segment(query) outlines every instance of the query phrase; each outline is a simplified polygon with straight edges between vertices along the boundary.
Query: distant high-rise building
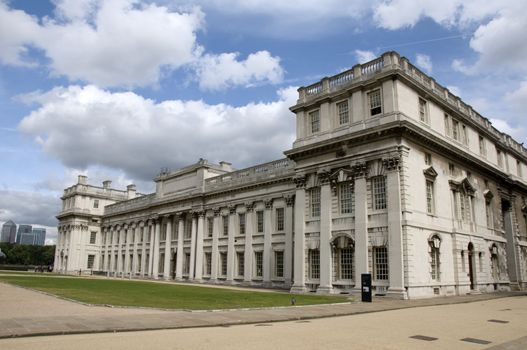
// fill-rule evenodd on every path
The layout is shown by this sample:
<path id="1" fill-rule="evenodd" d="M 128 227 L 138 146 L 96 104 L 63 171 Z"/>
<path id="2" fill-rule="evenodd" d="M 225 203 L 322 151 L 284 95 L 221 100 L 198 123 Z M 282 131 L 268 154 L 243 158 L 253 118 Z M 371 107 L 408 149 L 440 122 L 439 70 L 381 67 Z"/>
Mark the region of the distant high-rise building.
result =
<path id="1" fill-rule="evenodd" d="M 16 241 L 17 244 L 33 244 L 33 240 L 32 226 L 30 225 L 21 224 L 20 226 L 19 224 L 18 231 Z"/>
<path id="2" fill-rule="evenodd" d="M 35 245 L 39 245 L 41 246 L 45 244 L 46 233 L 46 229 L 44 228 L 33 228 L 32 233 L 33 231 L 34 240 L 33 244 Z"/>
<path id="3" fill-rule="evenodd" d="M 0 241 L 2 242 L 15 243 L 17 231 L 16 230 L 16 225 L 11 219 L 3 224 L 1 234 Z"/>

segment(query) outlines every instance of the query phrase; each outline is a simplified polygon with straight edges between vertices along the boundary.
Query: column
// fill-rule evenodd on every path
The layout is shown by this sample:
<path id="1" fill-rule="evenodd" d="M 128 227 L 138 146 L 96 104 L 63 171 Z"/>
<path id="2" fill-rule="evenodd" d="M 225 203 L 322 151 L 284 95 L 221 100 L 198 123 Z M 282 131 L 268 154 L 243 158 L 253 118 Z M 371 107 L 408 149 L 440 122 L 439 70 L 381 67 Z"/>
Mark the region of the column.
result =
<path id="1" fill-rule="evenodd" d="M 317 293 L 326 294 L 332 292 L 332 264 L 331 247 L 330 243 L 332 234 L 331 197 L 331 188 L 328 177 L 328 173 L 324 172 L 323 174 L 319 174 L 319 178 L 321 182 L 321 187 L 320 191 L 321 195 L 320 222 L 320 283 L 317 289 Z"/>
<path id="2" fill-rule="evenodd" d="M 354 195 L 355 201 L 355 245 L 354 249 L 355 279 L 355 289 L 361 290 L 361 273 L 369 273 L 368 264 L 368 232 L 367 227 L 368 223 L 367 212 L 367 183 L 365 175 L 366 164 L 362 164 L 355 166 L 355 169 L 359 169 L 359 171 L 355 171 Z"/>
<path id="3" fill-rule="evenodd" d="M 152 264 L 152 269 L 151 269 L 154 280 L 159 278 L 159 273 L 160 245 L 160 236 L 161 224 L 162 218 L 159 218 L 156 222 L 155 227 L 154 242 L 154 246 Z"/>
<path id="4" fill-rule="evenodd" d="M 245 241 L 244 264 L 244 283 L 250 284 L 252 277 L 252 268 L 253 254 L 252 239 L 254 231 L 254 203 L 246 203 L 246 226 Z"/>
<path id="5" fill-rule="evenodd" d="M 178 236 L 177 241 L 176 264 L 176 280 L 182 281 L 183 277 L 183 266 L 184 250 L 183 245 L 184 241 L 185 223 L 184 216 L 180 215 L 177 216 L 178 222 Z"/>
<path id="6" fill-rule="evenodd" d="M 111 233 L 108 227 L 104 228 L 104 236 L 105 254 L 104 252 L 105 257 L 104 262 L 104 266 L 103 268 L 106 273 L 107 276 L 109 276 L 110 266 L 110 251 L 109 242 L 111 238 Z"/>
<path id="7" fill-rule="evenodd" d="M 301 293 L 306 291 L 305 282 L 305 199 L 306 195 L 305 192 L 306 175 L 297 175 L 294 179 L 296 186 L 294 212 L 294 221 L 295 219 L 294 228 L 294 283 L 291 292 L 296 293 Z"/>
<path id="8" fill-rule="evenodd" d="M 263 260 L 263 279 L 264 285 L 271 285 L 271 269 L 272 235 L 273 227 L 272 222 L 272 218 L 273 200 L 271 199 L 264 202 L 265 206 L 264 217 L 264 237 Z"/>
<path id="9" fill-rule="evenodd" d="M 117 250 L 117 261 L 116 276 L 118 276 L 122 277 L 123 267 L 122 253 L 122 249 L 121 248 L 123 244 L 124 234 L 124 226 L 121 226 L 117 231 L 118 238 L 117 243 L 118 241 Z"/>
<path id="10" fill-rule="evenodd" d="M 153 264 L 155 235 L 154 228 L 155 223 L 154 220 L 150 220 L 148 228 L 149 236 L 150 240 L 149 245 L 149 259 L 147 275 L 151 278 L 153 277 Z"/>
<path id="11" fill-rule="evenodd" d="M 202 278 L 203 272 L 203 246 L 204 224 L 204 218 L 205 212 L 201 210 L 198 214 L 196 241 L 196 250 L 195 273 L 195 280 L 199 282 Z"/>
<path id="12" fill-rule="evenodd" d="M 134 277 L 138 272 L 138 243 L 140 232 L 140 228 L 138 223 L 137 223 L 133 225 L 133 235 L 134 239 L 133 250 L 133 255 L 132 270 L 131 272 Z"/>
<path id="13" fill-rule="evenodd" d="M 288 196 L 284 199 L 286 200 L 285 219 L 285 239 L 284 262 L 284 275 L 285 285 L 289 287 L 292 285 L 292 274 L 293 252 L 293 212 L 294 196 Z"/>
<path id="14" fill-rule="evenodd" d="M 126 245 L 125 246 L 125 254 L 124 271 L 123 275 L 126 276 L 127 274 L 130 278 L 131 276 L 131 268 L 130 253 L 129 255 L 130 249 L 130 242 L 132 235 L 130 234 L 132 231 L 131 225 L 128 225 L 125 231 L 124 232 Z"/>
<path id="15" fill-rule="evenodd" d="M 165 280 L 169 280 L 170 278 L 170 271 L 171 251 L 172 229 L 172 217 L 167 217 L 166 236 L 165 244 L 164 257 L 164 271 L 163 276 Z"/>
<path id="16" fill-rule="evenodd" d="M 111 242 L 110 252 L 110 269 L 109 269 L 111 276 L 115 276 L 115 245 L 117 240 L 117 236 L 115 227 L 111 229 L 111 237 L 110 244 Z"/>
<path id="17" fill-rule="evenodd" d="M 218 262 L 219 256 L 218 241 L 220 226 L 220 213 L 221 213 L 220 209 L 214 209 L 213 230 L 213 236 L 211 262 L 211 281 L 216 281 L 218 276 Z"/>
<path id="18" fill-rule="evenodd" d="M 399 158 L 390 158 L 388 159 L 383 159 L 384 166 L 387 171 L 387 182 L 386 187 L 388 215 L 388 255 L 389 269 L 389 286 L 388 293 L 397 295 L 405 299 L 407 298 L 406 291 L 404 287 L 404 267 L 403 242 L 401 220 L 402 222 L 399 168 Z"/>
<path id="19" fill-rule="evenodd" d="M 144 222 L 142 223 L 141 224 L 142 233 L 141 256 L 141 264 L 140 275 L 142 278 L 149 273 L 146 270 L 146 238 L 148 227 Z"/>
<path id="20" fill-rule="evenodd" d="M 234 277 L 235 265 L 235 251 L 234 242 L 235 238 L 234 238 L 236 230 L 236 206 L 229 206 L 229 222 L 228 233 L 227 268 L 227 272 L 226 281 L 232 282 Z"/>
<path id="21" fill-rule="evenodd" d="M 193 213 L 192 216 L 191 237 L 191 250 L 190 261 L 189 276 L 189 280 L 193 280 L 195 275 L 195 267 L 196 251 L 195 253 L 196 246 L 197 224 L 197 220 L 196 213 Z"/>

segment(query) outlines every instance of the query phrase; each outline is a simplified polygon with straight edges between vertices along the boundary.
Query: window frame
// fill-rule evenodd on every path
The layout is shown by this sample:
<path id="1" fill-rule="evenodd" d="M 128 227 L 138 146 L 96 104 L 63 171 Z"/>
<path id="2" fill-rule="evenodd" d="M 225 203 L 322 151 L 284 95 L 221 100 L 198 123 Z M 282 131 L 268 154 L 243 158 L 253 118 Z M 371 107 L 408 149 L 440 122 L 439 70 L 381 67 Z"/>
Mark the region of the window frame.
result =
<path id="1" fill-rule="evenodd" d="M 372 246 L 373 274 L 373 279 L 376 281 L 389 281 L 389 263 L 388 248 L 385 246 Z"/>
<path id="2" fill-rule="evenodd" d="M 381 88 L 377 88 L 372 90 L 367 93 L 368 103 L 369 113 L 371 117 L 379 115 L 383 113 L 383 104 Z M 378 98 L 376 98 L 377 93 L 378 94 Z M 375 105 L 373 104 L 376 103 Z"/>
<path id="3" fill-rule="evenodd" d="M 347 181 L 339 183 L 338 188 L 338 194 L 339 210 L 340 214 L 354 214 L 354 180 L 350 181 Z"/>
<path id="4" fill-rule="evenodd" d="M 276 231 L 278 232 L 283 232 L 285 229 L 285 208 L 281 207 L 277 207 L 276 209 L 275 207 L 275 211 Z"/>
<path id="5" fill-rule="evenodd" d="M 254 259 L 255 264 L 254 275 L 256 278 L 262 278 L 263 276 L 263 251 L 255 251 L 254 254 Z"/>
<path id="6" fill-rule="evenodd" d="M 427 100 L 419 96 L 418 99 L 418 108 L 419 120 L 424 123 L 429 125 L 428 108 L 428 104 Z"/>
<path id="7" fill-rule="evenodd" d="M 341 126 L 349 124 L 350 120 L 349 116 L 349 102 L 346 98 L 346 100 L 343 100 L 336 103 L 336 107 L 338 120 L 338 125 Z"/>
<path id="8" fill-rule="evenodd" d="M 371 186 L 372 202 L 372 206 L 373 210 L 387 210 L 387 203 L 386 180 L 386 176 L 381 175 L 371 177 Z"/>
<path id="9" fill-rule="evenodd" d="M 310 129 L 310 134 L 314 134 L 319 133 L 321 128 L 320 117 L 320 109 L 318 109 L 308 112 L 309 124 Z"/>
<path id="10" fill-rule="evenodd" d="M 279 278 L 284 278 L 284 251 L 274 251 L 274 277 Z"/>
<path id="11" fill-rule="evenodd" d="M 315 218 L 320 217 L 321 209 L 321 192 L 320 187 L 314 187 L 310 189 L 309 196 L 310 216 L 311 218 Z"/>

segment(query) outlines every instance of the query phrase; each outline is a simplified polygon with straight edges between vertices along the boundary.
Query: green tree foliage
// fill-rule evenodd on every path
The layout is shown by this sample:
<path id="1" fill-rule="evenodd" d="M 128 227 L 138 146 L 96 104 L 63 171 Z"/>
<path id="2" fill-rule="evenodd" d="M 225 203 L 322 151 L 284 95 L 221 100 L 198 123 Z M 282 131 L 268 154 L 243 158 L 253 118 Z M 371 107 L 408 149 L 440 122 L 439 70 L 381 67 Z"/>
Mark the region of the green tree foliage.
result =
<path id="1" fill-rule="evenodd" d="M 0 243 L 0 248 L 7 257 L 1 262 L 6 264 L 21 265 L 52 265 L 54 261 L 55 246 L 41 246 L 25 245 L 5 243 Z"/>

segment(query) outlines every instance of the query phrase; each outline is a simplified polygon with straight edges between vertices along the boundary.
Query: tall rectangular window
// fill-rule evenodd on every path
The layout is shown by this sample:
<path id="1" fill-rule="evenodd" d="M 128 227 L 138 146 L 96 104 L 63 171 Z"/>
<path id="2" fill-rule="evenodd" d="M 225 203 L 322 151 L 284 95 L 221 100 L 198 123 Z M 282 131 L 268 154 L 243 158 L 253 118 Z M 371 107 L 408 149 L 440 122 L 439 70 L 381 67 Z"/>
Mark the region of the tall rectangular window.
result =
<path id="1" fill-rule="evenodd" d="M 259 251 L 254 253 L 255 259 L 255 276 L 258 277 L 262 277 L 263 275 L 263 252 Z"/>
<path id="2" fill-rule="evenodd" d="M 245 213 L 241 213 L 238 215 L 239 223 L 239 233 L 240 235 L 244 235 L 246 232 L 246 218 Z"/>
<path id="3" fill-rule="evenodd" d="M 189 253 L 185 253 L 184 259 L 183 272 L 184 274 L 188 275 L 190 270 L 190 255 Z M 148 254 L 147 256 L 147 260 L 145 261 L 149 261 L 148 258 Z"/>
<path id="4" fill-rule="evenodd" d="M 487 154 L 485 141 L 484 137 L 480 135 L 479 138 L 479 152 L 481 156 L 486 157 Z"/>
<path id="5" fill-rule="evenodd" d="M 434 182 L 430 180 L 426 180 L 426 195 L 427 209 L 427 213 L 429 214 L 433 214 L 434 212 Z"/>
<path id="6" fill-rule="evenodd" d="M 223 236 L 228 236 L 229 226 L 229 217 L 227 216 L 222 216 L 223 232 Z"/>
<path id="7" fill-rule="evenodd" d="M 275 277 L 283 277 L 284 275 L 284 252 L 282 251 L 275 251 L 274 254 L 275 265 L 274 263 L 275 271 Z"/>
<path id="8" fill-rule="evenodd" d="M 236 253 L 237 261 L 237 275 L 239 276 L 243 276 L 244 274 L 244 253 L 242 252 L 238 252 Z"/>
<path id="9" fill-rule="evenodd" d="M 309 115 L 311 131 L 312 134 L 320 131 L 320 114 L 319 110 L 315 110 L 317 111 L 310 112 Z"/>
<path id="10" fill-rule="evenodd" d="M 315 187 L 310 190 L 310 199 L 311 217 L 319 217 L 320 215 L 320 189 L 319 187 Z"/>
<path id="11" fill-rule="evenodd" d="M 419 98 L 418 105 L 419 103 L 419 117 L 421 122 L 428 123 L 427 107 L 427 103 L 425 99 Z"/>
<path id="12" fill-rule="evenodd" d="M 459 122 L 456 120 L 452 120 L 452 137 L 454 140 L 459 141 Z"/>
<path id="13" fill-rule="evenodd" d="M 374 280 L 388 280 L 388 253 L 387 248 L 383 246 L 373 247 L 372 250 L 374 273 Z"/>
<path id="14" fill-rule="evenodd" d="M 440 278 L 439 279 L 440 273 L 440 252 L 439 248 L 434 245 L 432 241 L 430 244 L 430 248 L 431 274 L 431 278 L 438 281 Z"/>
<path id="15" fill-rule="evenodd" d="M 227 253 L 225 252 L 221 252 L 220 255 L 220 268 L 221 276 L 226 276 L 227 274 Z"/>
<path id="16" fill-rule="evenodd" d="M 348 214 L 353 212 L 354 206 L 354 184 L 351 180 L 347 182 L 344 182 L 339 185 L 339 192 L 340 210 L 341 214 Z"/>
<path id="17" fill-rule="evenodd" d="M 493 228 L 493 220 L 492 201 L 490 200 L 486 200 L 485 204 L 486 214 L 486 219 L 487 227 L 489 228 Z"/>
<path id="18" fill-rule="evenodd" d="M 211 268 L 212 262 L 211 253 L 207 252 L 205 254 L 205 269 L 204 274 L 207 275 L 211 275 Z"/>
<path id="19" fill-rule="evenodd" d="M 373 194 L 373 202 L 375 210 L 379 210 L 386 209 L 387 205 L 386 200 L 386 183 L 385 176 L 376 176 L 371 179 Z"/>
<path id="20" fill-rule="evenodd" d="M 445 131 L 445 135 L 451 137 L 451 133 L 450 120 L 449 116 L 446 113 L 444 116 Z"/>
<path id="21" fill-rule="evenodd" d="M 467 145 L 469 144 L 469 140 L 468 131 L 465 125 L 462 125 L 462 140 L 463 144 Z"/>
<path id="22" fill-rule="evenodd" d="M 95 255 L 88 255 L 87 262 L 87 269 L 93 269 L 95 259 Z"/>
<path id="23" fill-rule="evenodd" d="M 276 230 L 279 231 L 284 231 L 284 208 L 276 208 L 276 218 L 275 216 L 276 222 Z"/>
<path id="24" fill-rule="evenodd" d="M 96 239 L 97 233 L 96 231 L 92 231 L 90 234 L 90 244 L 94 244 L 96 243 Z"/>
<path id="25" fill-rule="evenodd" d="M 518 177 L 522 177 L 522 165 L 521 161 L 517 160 L 516 163 L 517 171 L 517 175 Z"/>
<path id="26" fill-rule="evenodd" d="M 97 199 L 96 198 L 93 202 L 93 208 L 98 208 L 99 206 L 99 200 Z"/>
<path id="27" fill-rule="evenodd" d="M 348 102 L 347 100 L 336 104 L 338 105 L 337 106 L 337 107 L 339 119 L 339 125 L 343 125 L 349 123 L 349 113 Z"/>
<path id="28" fill-rule="evenodd" d="M 339 267 L 339 278 L 349 280 L 353 279 L 353 248 L 348 246 L 347 248 L 339 249 L 337 250 L 338 260 L 340 264 Z"/>
<path id="29" fill-rule="evenodd" d="M 207 223 L 208 237 L 212 237 L 213 233 L 213 217 L 208 217 L 207 219 Z"/>
<path id="30" fill-rule="evenodd" d="M 501 150 L 497 150 L 497 163 L 499 167 L 503 168 L 503 158 Z"/>
<path id="31" fill-rule="evenodd" d="M 161 230 L 160 237 L 160 241 L 166 241 L 167 229 L 167 224 L 163 224 Z M 126 238 L 126 235 L 125 236 Z"/>
<path id="32" fill-rule="evenodd" d="M 431 166 L 432 164 L 432 155 L 430 153 L 426 152 L 424 153 L 425 165 Z"/>
<path id="33" fill-rule="evenodd" d="M 308 251 L 309 271 L 309 275 L 310 279 L 319 279 L 320 277 L 320 254 L 318 249 L 311 249 Z"/>
<path id="34" fill-rule="evenodd" d="M 377 115 L 382 113 L 382 104 L 381 91 L 382 90 L 378 89 L 376 90 L 368 93 L 368 98 L 370 110 L 370 115 L 373 116 Z"/>
<path id="35" fill-rule="evenodd" d="M 256 212 L 257 216 L 257 232 L 259 233 L 263 233 L 264 231 L 264 212 L 260 210 Z"/>

